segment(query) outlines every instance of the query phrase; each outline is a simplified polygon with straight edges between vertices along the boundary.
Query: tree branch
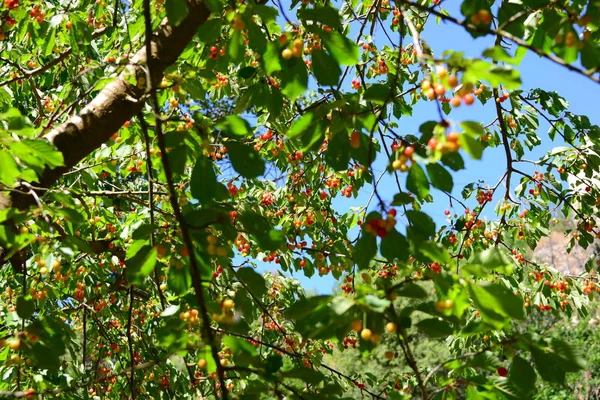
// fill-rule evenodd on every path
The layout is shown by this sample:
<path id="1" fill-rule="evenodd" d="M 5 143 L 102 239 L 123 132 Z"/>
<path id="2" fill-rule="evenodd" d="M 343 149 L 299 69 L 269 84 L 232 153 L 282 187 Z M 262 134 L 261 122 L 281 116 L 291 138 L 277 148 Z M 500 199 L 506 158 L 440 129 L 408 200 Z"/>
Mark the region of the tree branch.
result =
<path id="1" fill-rule="evenodd" d="M 201 0 L 188 0 L 187 4 L 189 13 L 178 26 L 172 26 L 165 18 L 153 34 L 149 46 L 141 48 L 131 59 L 131 63 L 119 76 L 116 80 L 110 83 L 87 105 L 77 114 L 55 129 L 43 136 L 63 154 L 64 166 L 54 169 L 47 169 L 41 174 L 39 186 L 47 188 L 53 184 L 66 172 L 106 141 L 127 121 L 139 113 L 142 109 L 147 91 L 146 85 L 138 85 L 147 75 L 145 69 L 148 51 L 152 53 L 153 63 L 153 81 L 160 82 L 165 69 L 175 62 L 210 13 Z M 8 197 L 0 194 L 0 210 L 12 206 L 21 209 L 25 209 L 34 202 L 31 196 L 24 196 L 14 191 Z M 52 62 L 40 68 L 47 69 L 53 66 Z M 43 72 L 39 68 L 36 73 Z"/>

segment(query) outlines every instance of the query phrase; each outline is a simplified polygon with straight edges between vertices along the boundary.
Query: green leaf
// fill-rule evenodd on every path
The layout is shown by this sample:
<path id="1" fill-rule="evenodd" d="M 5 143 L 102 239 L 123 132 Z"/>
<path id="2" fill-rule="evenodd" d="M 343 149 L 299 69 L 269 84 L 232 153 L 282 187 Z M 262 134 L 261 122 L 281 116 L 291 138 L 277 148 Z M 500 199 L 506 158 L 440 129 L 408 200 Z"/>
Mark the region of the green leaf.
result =
<path id="1" fill-rule="evenodd" d="M 600 63 L 600 50 L 598 47 L 597 42 L 596 44 L 591 40 L 583 40 L 583 47 L 581 50 L 581 63 L 584 68 L 590 69 L 597 68 Z"/>
<path id="2" fill-rule="evenodd" d="M 401 234 L 395 229 L 392 229 L 386 236 L 381 239 L 381 244 L 380 249 L 381 255 L 385 257 L 388 261 L 392 262 L 395 260 L 404 261 L 408 259 L 409 253 L 409 246 L 408 242 L 405 237 Z"/>
<path id="3" fill-rule="evenodd" d="M 353 299 L 343 296 L 335 296 L 331 302 L 331 309 L 338 315 L 343 315 L 355 305 L 355 301 Z"/>
<path id="4" fill-rule="evenodd" d="M 553 339 L 548 347 L 540 347 L 535 344 L 530 345 L 530 350 L 532 354 L 537 371 L 544 380 L 550 382 L 563 384 L 565 379 L 566 373 L 571 372 L 576 372 L 587 367 L 581 350 L 574 348 L 563 340 Z"/>
<path id="5" fill-rule="evenodd" d="M 172 316 L 174 315 L 179 311 L 180 307 L 179 305 L 170 305 L 162 311 L 161 316 L 162 318 Z"/>
<path id="6" fill-rule="evenodd" d="M 258 25 L 253 22 L 247 25 L 248 39 L 250 47 L 258 54 L 262 54 L 266 51 L 267 47 L 267 38 L 265 34 Z"/>
<path id="7" fill-rule="evenodd" d="M 217 128 L 221 129 L 227 133 L 231 137 L 244 137 L 251 136 L 253 133 L 252 128 L 248 122 L 244 119 L 236 115 L 228 115 L 228 116 L 220 120 L 216 125 Z"/>
<path id="8" fill-rule="evenodd" d="M 478 80 L 484 80 L 489 82 L 493 88 L 501 85 L 508 90 L 518 89 L 521 85 L 521 81 L 519 72 L 511 67 L 506 65 L 497 65 L 481 60 L 476 60 L 470 64 L 463 75 L 463 80 L 474 82 Z"/>
<path id="9" fill-rule="evenodd" d="M 305 152 L 310 150 L 319 148 L 325 138 L 325 125 L 322 120 L 312 121 L 312 116 L 310 112 L 301 117 L 293 123 L 287 136 L 291 139 L 295 138 L 301 151 Z"/>
<path id="10" fill-rule="evenodd" d="M 129 283 L 138 285 L 142 284 L 145 278 L 152 272 L 157 261 L 157 248 L 149 246 L 145 246 L 138 250 L 136 255 L 126 261 L 126 276 Z"/>
<path id="11" fill-rule="evenodd" d="M 6 121 L 8 130 L 15 131 L 23 130 L 26 126 L 25 120 L 18 108 L 11 107 L 4 113 L 0 114 L 0 121 Z"/>
<path id="12" fill-rule="evenodd" d="M 233 336 L 225 336 L 223 339 L 223 344 L 231 349 L 233 353 L 246 353 L 252 356 L 256 356 L 258 353 L 257 348 L 251 344 L 246 340 L 241 339 Z"/>
<path id="13" fill-rule="evenodd" d="M 22 319 L 27 319 L 33 316 L 35 309 L 35 304 L 30 295 L 25 297 L 21 296 L 20 295 L 17 299 L 16 309 L 18 316 Z"/>
<path id="14" fill-rule="evenodd" d="M 259 4 L 253 4 L 252 8 L 253 12 L 261 18 L 264 22 L 275 21 L 279 14 L 276 8 L 263 5 Z"/>
<path id="15" fill-rule="evenodd" d="M 314 50 L 312 54 L 312 66 L 314 74 L 319 84 L 325 86 L 334 86 L 338 84 L 339 77 L 342 72 L 335 58 L 321 50 Z"/>
<path id="16" fill-rule="evenodd" d="M 10 143 L 9 148 L 13 155 L 19 159 L 28 166 L 35 170 L 38 174 L 42 172 L 45 166 L 52 168 L 63 166 L 64 162 L 63 154 L 59 151 L 57 151 L 53 145 L 44 139 L 34 140 L 36 139 L 27 139 Z"/>
<path id="17" fill-rule="evenodd" d="M 328 50 L 337 61 L 339 65 L 348 65 L 348 66 L 357 64 L 359 59 L 359 50 L 357 45 L 353 41 L 342 35 L 336 32 L 324 32 L 322 35 L 322 39 Z"/>
<path id="18" fill-rule="evenodd" d="M 499 284 L 494 284 L 478 285 L 471 283 L 468 287 L 471 298 L 481 314 L 483 321 L 500 330 L 510 319 L 516 319 L 521 320 L 525 318 L 523 302 L 522 297 L 513 295 L 515 294 L 504 286 Z"/>
<path id="19" fill-rule="evenodd" d="M 56 30 L 52 29 L 48 34 L 46 38 L 46 43 L 44 47 L 44 56 L 48 56 L 51 55 L 56 47 Z"/>
<path id="20" fill-rule="evenodd" d="M 510 384 L 518 389 L 523 398 L 527 398 L 530 393 L 535 389 L 535 384 L 537 377 L 533 368 L 529 362 L 518 356 L 515 356 L 512 361 L 508 378 Z"/>
<path id="21" fill-rule="evenodd" d="M 350 146 L 348 136 L 345 131 L 341 131 L 334 134 L 329 143 L 325 156 L 325 160 L 328 165 L 336 171 L 347 170 L 350 159 Z"/>
<path id="22" fill-rule="evenodd" d="M 263 174 L 265 170 L 265 162 L 258 152 L 251 147 L 238 142 L 231 141 L 226 144 L 228 151 L 230 161 L 236 171 L 245 178 L 255 178 Z"/>
<path id="23" fill-rule="evenodd" d="M 185 0 L 166 0 L 165 5 L 166 13 L 170 24 L 175 26 L 182 22 L 188 13 L 187 5 Z"/>
<path id="24" fill-rule="evenodd" d="M 481 277 L 485 276 L 493 271 L 499 273 L 506 275 L 510 275 L 513 271 L 513 262 L 509 257 L 496 247 L 492 247 L 480 252 L 474 252 L 473 256 L 468 261 L 467 265 L 463 267 L 463 271 Z"/>
<path id="25" fill-rule="evenodd" d="M 418 251 L 432 261 L 437 261 L 443 265 L 448 264 L 452 261 L 447 249 L 441 244 L 437 242 L 433 241 L 421 241 L 418 247 Z"/>
<path id="26" fill-rule="evenodd" d="M 482 125 L 479 123 L 472 121 L 464 121 L 460 123 L 460 127 L 465 131 L 465 133 L 475 138 L 479 138 L 485 134 L 485 132 Z"/>
<path id="27" fill-rule="evenodd" d="M 266 50 L 261 58 L 261 59 L 264 64 L 265 72 L 267 75 L 271 75 L 275 72 L 283 70 L 280 61 L 280 56 L 278 48 L 275 42 L 268 42 Z"/>
<path id="28" fill-rule="evenodd" d="M 308 74 L 302 58 L 292 58 L 292 59 L 285 61 L 284 67 L 281 72 L 281 85 L 282 89 L 281 92 L 289 98 L 292 102 L 306 91 L 308 84 Z"/>
<path id="29" fill-rule="evenodd" d="M 20 176 L 20 172 L 18 166 L 16 162 L 9 152 L 5 151 L 0 151 L 0 183 L 10 187 L 12 187 Z"/>
<path id="30" fill-rule="evenodd" d="M 484 149 L 482 144 L 480 140 L 475 139 L 471 136 L 466 134 L 459 135 L 459 141 L 460 145 L 472 158 L 477 160 L 481 159 L 482 154 Z"/>
<path id="31" fill-rule="evenodd" d="M 298 16 L 301 20 L 306 21 L 311 21 L 320 23 L 326 25 L 331 28 L 336 29 L 341 28 L 342 19 L 337 9 L 327 5 L 324 6 L 317 6 L 314 8 L 306 8 L 302 9 L 298 12 Z"/>
<path id="32" fill-rule="evenodd" d="M 426 168 L 430 180 L 433 187 L 446 192 L 452 192 L 453 186 L 453 179 L 451 175 L 445 168 L 438 164 L 427 164 Z"/>
<path id="33" fill-rule="evenodd" d="M 144 240 L 136 240 L 129 245 L 126 252 L 126 260 L 128 260 L 132 258 L 148 243 L 147 239 L 142 239 Z"/>
<path id="34" fill-rule="evenodd" d="M 454 330 L 451 325 L 447 322 L 441 319 L 435 318 L 430 318 L 422 320 L 415 325 L 416 327 L 427 335 L 431 337 L 436 338 L 446 337 L 454 333 Z"/>
<path id="35" fill-rule="evenodd" d="M 184 295 L 188 292 L 191 287 L 192 283 L 192 279 L 188 268 L 170 268 L 168 277 L 167 281 L 167 285 L 168 289 L 176 295 L 180 296 Z"/>
<path id="36" fill-rule="evenodd" d="M 411 282 L 407 282 L 395 289 L 393 292 L 399 296 L 418 299 L 423 299 L 427 297 L 428 293 L 420 285 Z"/>
<path id="37" fill-rule="evenodd" d="M 203 349 L 199 350 L 199 352 L 206 361 L 207 362 L 206 367 L 206 368 L 207 373 L 215 373 L 217 370 L 217 366 L 216 362 L 219 360 L 215 360 L 212 354 L 212 350 L 210 345 L 206 345 Z"/>
<path id="38" fill-rule="evenodd" d="M 280 355 L 272 354 L 267 357 L 265 364 L 265 371 L 267 375 L 271 375 L 279 371 L 283 365 L 283 359 Z"/>
<path id="39" fill-rule="evenodd" d="M 249 79 L 255 76 L 257 71 L 257 69 L 253 67 L 248 66 L 248 67 L 241 68 L 237 73 L 238 77 L 245 79 Z"/>
<path id="40" fill-rule="evenodd" d="M 376 237 L 371 233 L 364 231 L 356 244 L 354 248 L 353 255 L 354 260 L 359 269 L 366 269 L 371 261 L 375 256 L 377 252 L 377 246 Z"/>
<path id="41" fill-rule="evenodd" d="M 200 156 L 197 160 L 192 172 L 190 180 L 190 189 L 193 197 L 203 203 L 208 203 L 216 197 L 217 191 L 217 180 L 213 165 L 213 163 L 208 159 L 202 156 Z"/>
<path id="42" fill-rule="evenodd" d="M 289 371 L 282 372 L 282 377 L 289 378 L 295 378 L 299 379 L 308 384 L 316 385 L 325 379 L 325 376 L 320 372 L 314 369 L 299 366 Z"/>
<path id="43" fill-rule="evenodd" d="M 379 313 L 383 313 L 390 305 L 392 301 L 373 295 L 366 295 L 363 300 L 368 309 L 374 312 Z"/>
<path id="44" fill-rule="evenodd" d="M 293 121 L 288 131 L 287 136 L 289 139 L 293 139 L 297 137 L 302 135 L 310 126 L 313 120 L 313 112 L 308 112 L 300 117 Z"/>
<path id="45" fill-rule="evenodd" d="M 548 347 L 540 347 L 534 344 L 530 345 L 530 350 L 533 356 L 535 366 L 539 374 L 545 381 L 550 382 L 563 384 L 567 372 L 576 372 L 586 367 L 585 359 L 583 359 L 581 350 L 577 350 L 567 343 L 557 339 L 553 339 Z"/>
<path id="46" fill-rule="evenodd" d="M 404 192 L 402 192 L 394 195 L 393 201 L 391 203 L 392 206 L 398 206 L 410 204 L 415 200 L 412 194 Z"/>
<path id="47" fill-rule="evenodd" d="M 361 132 L 358 132 L 359 138 L 359 147 L 350 147 L 350 154 L 356 161 L 365 166 L 369 166 L 375 160 L 377 156 L 374 143 L 370 136 Z"/>
<path id="48" fill-rule="evenodd" d="M 389 85 L 379 84 L 370 84 L 366 89 L 364 93 L 363 98 L 368 101 L 372 101 L 373 103 L 380 104 L 384 104 L 390 100 L 391 89 Z"/>
<path id="49" fill-rule="evenodd" d="M 319 295 L 321 296 L 316 296 L 304 298 L 299 299 L 286 309 L 284 313 L 286 318 L 294 320 L 301 320 L 313 314 L 315 310 L 327 306 L 330 301 L 332 300 L 332 296 L 326 295 Z"/>
<path id="50" fill-rule="evenodd" d="M 217 41 L 221 34 L 222 20 L 221 18 L 211 18 L 200 25 L 200 26 L 196 34 L 196 36 L 200 42 L 207 44 L 211 44 Z"/>
<path id="51" fill-rule="evenodd" d="M 459 152 L 449 152 L 451 153 L 444 154 L 441 159 L 442 163 L 447 166 L 454 171 L 458 171 L 465 168 L 464 161 L 462 157 Z"/>
<path id="52" fill-rule="evenodd" d="M 254 269 L 249 267 L 244 267 L 246 268 L 241 268 L 236 271 L 236 275 L 240 281 L 241 281 L 247 286 L 249 291 L 256 297 L 259 299 L 265 294 L 267 289 L 265 280 L 262 275 L 258 274 Z"/>
<path id="53" fill-rule="evenodd" d="M 424 170 L 419 164 L 415 162 L 411 166 L 408 173 L 406 185 L 407 189 L 416 195 L 419 200 L 423 200 L 429 193 L 429 182 L 426 175 Z"/>
<path id="54" fill-rule="evenodd" d="M 267 99 L 266 100 L 266 106 L 269 113 L 269 119 L 272 120 L 276 119 L 281 113 L 283 106 L 283 97 L 279 89 L 274 87 L 270 87 L 268 92 L 266 95 Z"/>
<path id="55" fill-rule="evenodd" d="M 160 228 L 155 224 L 142 224 L 132 233 L 131 237 L 135 240 L 141 240 L 145 241 L 149 239 L 153 232 L 157 231 Z"/>
<path id="56" fill-rule="evenodd" d="M 422 212 L 414 210 L 407 210 L 406 215 L 410 224 L 407 228 L 407 232 L 412 242 L 420 243 L 431 238 L 435 233 L 436 226 L 432 218 L 428 215 Z"/>
<path id="57" fill-rule="evenodd" d="M 256 238 L 261 248 L 265 250 L 277 250 L 284 241 L 284 232 L 282 231 L 273 229 L 267 220 L 258 214 L 248 211 L 250 212 L 245 212 L 238 216 L 238 217 L 248 232 Z"/>
<path id="58" fill-rule="evenodd" d="M 499 62 L 504 62 L 512 64 L 516 64 L 515 60 L 505 49 L 500 46 L 494 46 L 487 49 L 483 51 L 483 57 L 487 57 Z"/>
<path id="59" fill-rule="evenodd" d="M 243 60 L 245 51 L 244 38 L 241 31 L 235 30 L 231 36 L 229 41 L 229 45 L 227 49 L 228 54 L 232 62 L 237 63 L 241 63 Z"/>

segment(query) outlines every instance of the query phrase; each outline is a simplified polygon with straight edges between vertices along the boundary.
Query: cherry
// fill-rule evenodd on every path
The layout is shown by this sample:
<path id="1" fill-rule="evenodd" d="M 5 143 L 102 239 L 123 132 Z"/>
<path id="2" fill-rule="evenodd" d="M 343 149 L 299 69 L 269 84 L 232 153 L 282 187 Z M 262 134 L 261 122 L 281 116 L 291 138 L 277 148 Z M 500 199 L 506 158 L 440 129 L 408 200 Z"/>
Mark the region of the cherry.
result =
<path id="1" fill-rule="evenodd" d="M 410 146 L 407 146 L 404 150 L 403 154 L 407 157 L 411 158 L 414 153 L 414 147 Z"/>
<path id="2" fill-rule="evenodd" d="M 436 84 L 434 88 L 434 91 L 436 95 L 440 96 L 444 95 L 446 90 L 444 86 L 441 84 Z"/>
<path id="3" fill-rule="evenodd" d="M 240 31 L 244 30 L 246 26 L 245 23 L 242 18 L 239 14 L 236 14 L 232 22 L 232 28 L 235 30 Z"/>
<path id="4" fill-rule="evenodd" d="M 350 146 L 355 149 L 360 147 L 360 135 L 358 131 L 353 131 L 350 136 Z"/>
<path id="5" fill-rule="evenodd" d="M 432 150 L 436 150 L 437 147 L 439 143 L 438 139 L 434 138 L 431 138 L 428 142 L 428 147 Z"/>
<path id="6" fill-rule="evenodd" d="M 372 337 L 372 332 L 370 329 L 366 328 L 364 329 L 362 329 L 362 331 L 360 333 L 361 338 L 366 341 L 370 340 Z"/>
<path id="7" fill-rule="evenodd" d="M 463 98 L 464 103 L 468 105 L 472 105 L 474 103 L 475 99 L 475 97 L 471 94 L 466 94 Z"/>
<path id="8" fill-rule="evenodd" d="M 498 375 L 502 377 L 506 377 L 508 374 L 508 369 L 504 367 L 499 367 L 496 372 L 497 372 Z"/>
<path id="9" fill-rule="evenodd" d="M 397 327 L 395 323 L 391 322 L 389 322 L 386 326 L 385 328 L 387 333 L 395 333 L 397 329 Z"/>
<path id="10" fill-rule="evenodd" d="M 454 143 L 458 142 L 459 138 L 459 134 L 457 132 L 453 131 L 449 133 L 448 134 L 446 138 L 449 142 L 453 142 Z"/>

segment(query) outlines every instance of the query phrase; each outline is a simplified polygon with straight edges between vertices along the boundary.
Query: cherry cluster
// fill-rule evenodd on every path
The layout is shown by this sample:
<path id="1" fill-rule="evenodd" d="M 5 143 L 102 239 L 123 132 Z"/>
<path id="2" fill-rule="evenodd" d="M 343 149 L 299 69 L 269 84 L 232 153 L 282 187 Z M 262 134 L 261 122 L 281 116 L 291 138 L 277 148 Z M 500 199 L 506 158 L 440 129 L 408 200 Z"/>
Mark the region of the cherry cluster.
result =
<path id="1" fill-rule="evenodd" d="M 396 223 L 396 218 L 395 220 L 396 213 L 396 209 L 391 209 L 388 213 L 387 218 L 375 219 L 369 219 L 363 229 L 368 232 L 380 237 L 383 238 L 393 229 Z"/>

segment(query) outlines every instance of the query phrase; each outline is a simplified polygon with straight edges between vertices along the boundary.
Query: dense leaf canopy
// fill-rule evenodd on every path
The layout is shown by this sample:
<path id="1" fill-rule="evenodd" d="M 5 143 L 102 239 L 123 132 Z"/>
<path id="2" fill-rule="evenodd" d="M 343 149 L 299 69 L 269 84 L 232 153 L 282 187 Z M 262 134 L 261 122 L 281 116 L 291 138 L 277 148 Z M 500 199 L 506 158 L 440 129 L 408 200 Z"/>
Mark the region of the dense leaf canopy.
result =
<path id="1" fill-rule="evenodd" d="M 403 0 L 275 1 L 239 0 L 3 0 L 0 11 L 0 397 L 215 399 L 325 399 L 338 398 L 409 399 L 531 399 L 539 385 L 564 384 L 568 375 L 588 367 L 580 349 L 563 337 L 545 335 L 544 316 L 586 316 L 591 298 L 598 293 L 598 262 L 592 254 L 577 274 L 536 261 L 532 254 L 540 239 L 550 235 L 558 219 L 573 221 L 565 251 L 595 246 L 599 205 L 600 128 L 589 117 L 572 112 L 561 94 L 540 89 L 524 90 L 520 70 L 526 53 L 587 81 L 591 100 L 600 82 L 600 0 Z M 427 44 L 428 29 L 437 23 L 487 42 L 487 50 L 475 57 L 448 47 L 438 54 Z M 459 188 L 457 177 L 473 160 L 502 164 L 496 182 L 480 180 Z M 313 296 L 289 273 L 338 282 L 334 291 Z M 341 363 L 339 354 L 355 351 L 377 368 L 361 371 Z M 403 123 L 425 115 L 412 112 L 424 103 L 434 112 L 417 122 L 418 132 L 405 130 Z M 431 204 L 450 204 L 442 221 L 431 213 Z M 359 207 L 348 207 L 351 197 L 363 201 Z M 500 149 L 501 159 L 488 154 Z"/>

